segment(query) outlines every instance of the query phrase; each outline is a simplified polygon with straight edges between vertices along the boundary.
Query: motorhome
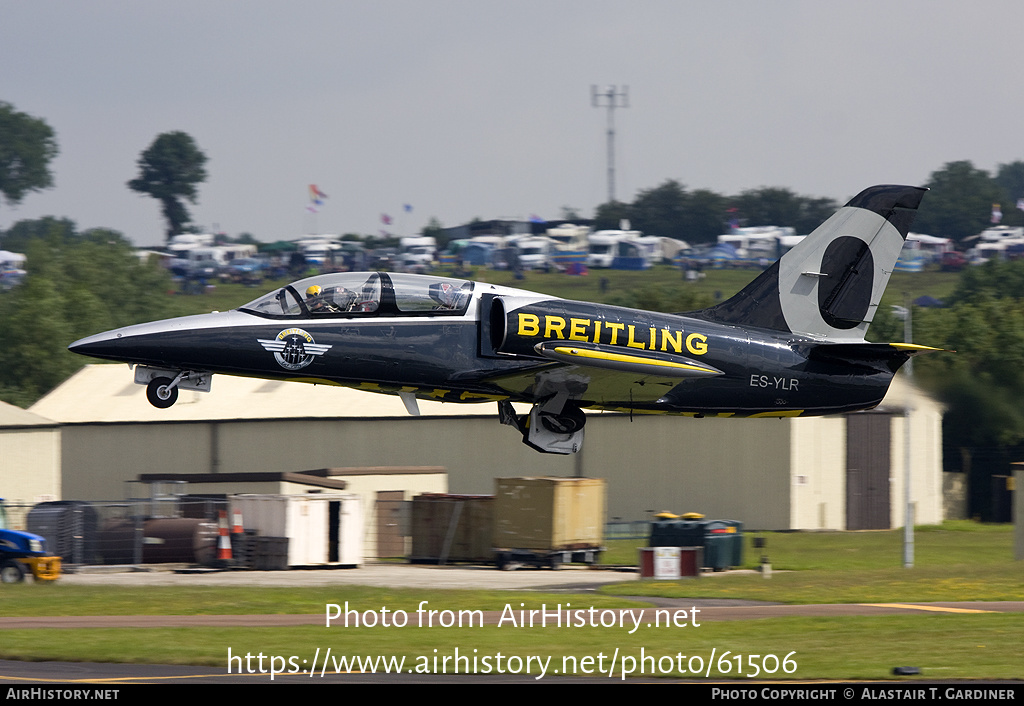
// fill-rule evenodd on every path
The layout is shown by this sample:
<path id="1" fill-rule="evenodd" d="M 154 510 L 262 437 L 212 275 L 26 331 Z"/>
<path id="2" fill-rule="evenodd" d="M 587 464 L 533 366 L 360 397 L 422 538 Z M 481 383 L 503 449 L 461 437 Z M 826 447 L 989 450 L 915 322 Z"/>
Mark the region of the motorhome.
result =
<path id="1" fill-rule="evenodd" d="M 433 236 L 411 236 L 400 238 L 401 249 L 400 260 L 403 269 L 412 272 L 424 272 L 436 258 L 437 243 Z"/>
<path id="2" fill-rule="evenodd" d="M 223 266 L 234 259 L 254 257 L 257 253 L 257 246 L 253 244 L 230 243 L 223 245 L 197 246 L 184 252 L 184 258 L 193 261 L 211 260 L 219 266 Z"/>
<path id="3" fill-rule="evenodd" d="M 322 266 L 333 258 L 333 253 L 342 247 L 338 236 L 334 234 L 323 234 L 319 235 L 307 235 L 295 241 L 295 243 L 306 262 L 318 266 Z"/>
<path id="4" fill-rule="evenodd" d="M 998 226 L 984 230 L 976 237 L 978 244 L 967 252 L 968 260 L 973 264 L 979 264 L 991 259 L 1007 259 L 1015 257 L 1024 252 L 1024 227 Z"/>
<path id="5" fill-rule="evenodd" d="M 195 248 L 213 246 L 215 242 L 215 234 L 200 234 L 186 233 L 172 236 L 168 242 L 166 249 L 176 257 L 186 258 L 187 257 L 184 253 Z"/>
<path id="6" fill-rule="evenodd" d="M 632 230 L 602 230 L 590 234 L 588 238 L 588 257 L 587 262 L 588 266 L 598 268 L 610 268 L 618 253 L 617 245 L 621 242 L 642 237 L 643 232 Z"/>
<path id="7" fill-rule="evenodd" d="M 512 245 L 517 254 L 520 267 L 525 270 L 542 269 L 550 266 L 550 256 L 554 248 L 554 241 L 549 238 L 541 236 L 532 236 L 516 239 Z"/>
<path id="8" fill-rule="evenodd" d="M 585 269 L 588 257 L 588 240 L 590 232 L 590 227 L 571 224 L 563 224 L 547 229 L 546 236 L 553 241 L 549 260 L 559 269 L 565 271 Z"/>
<path id="9" fill-rule="evenodd" d="M 736 228 L 731 233 L 718 236 L 717 240 L 719 244 L 729 244 L 736 248 L 737 254 L 740 259 L 753 260 L 777 260 L 781 254 L 780 250 L 783 239 L 794 236 L 795 230 L 791 227 L 763 226 Z"/>

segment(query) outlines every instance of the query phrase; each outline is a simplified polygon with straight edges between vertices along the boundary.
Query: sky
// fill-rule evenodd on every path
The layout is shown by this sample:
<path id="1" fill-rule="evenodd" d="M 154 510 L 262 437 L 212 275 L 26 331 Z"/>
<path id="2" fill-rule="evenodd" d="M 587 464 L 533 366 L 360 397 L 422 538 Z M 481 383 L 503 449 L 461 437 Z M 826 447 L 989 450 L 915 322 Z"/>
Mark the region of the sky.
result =
<path id="1" fill-rule="evenodd" d="M 1017 85 L 1024 6 L 1019 0 L 514 0 L 36 0 L 0 0 L 0 99 L 52 126 L 61 152 L 51 164 L 55 187 L 27 195 L 19 206 L 0 203 L 0 228 L 45 215 L 70 218 L 80 228 L 113 227 L 141 246 L 162 244 L 165 226 L 156 200 L 128 189 L 140 155 L 161 132 L 189 133 L 209 160 L 191 220 L 207 232 L 248 233 L 267 242 L 315 233 L 417 234 L 433 217 L 448 228 L 479 218 L 560 218 L 566 206 L 589 218 L 608 195 L 606 152 L 607 109 L 591 105 L 591 86 L 628 88 L 629 105 L 616 110 L 616 196 L 624 202 L 673 178 L 688 188 L 728 194 L 769 186 L 843 202 L 867 186 L 882 183 L 922 184 L 948 161 L 969 160 L 981 170 L 1024 159 L 1024 147 L 1016 138 L 1024 95 Z M 328 196 L 317 214 L 308 213 L 310 183 Z"/>

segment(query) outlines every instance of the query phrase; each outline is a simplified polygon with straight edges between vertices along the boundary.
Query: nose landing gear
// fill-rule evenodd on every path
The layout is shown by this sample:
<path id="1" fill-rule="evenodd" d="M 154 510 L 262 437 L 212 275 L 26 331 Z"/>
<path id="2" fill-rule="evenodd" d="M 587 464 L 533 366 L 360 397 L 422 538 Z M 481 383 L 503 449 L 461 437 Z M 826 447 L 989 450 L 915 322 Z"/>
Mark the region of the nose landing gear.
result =
<path id="1" fill-rule="evenodd" d="M 148 383 L 146 392 L 148 401 L 154 406 L 161 409 L 168 408 L 174 404 L 178 397 L 178 392 L 177 383 L 180 375 L 173 380 L 166 377 L 159 377 L 155 378 Z"/>
<path id="2" fill-rule="evenodd" d="M 135 383 L 146 385 L 147 398 L 152 405 L 161 409 L 166 409 L 173 405 L 178 399 L 179 389 L 192 390 L 206 392 L 210 391 L 212 374 L 194 371 L 161 369 L 144 366 L 135 366 Z"/>

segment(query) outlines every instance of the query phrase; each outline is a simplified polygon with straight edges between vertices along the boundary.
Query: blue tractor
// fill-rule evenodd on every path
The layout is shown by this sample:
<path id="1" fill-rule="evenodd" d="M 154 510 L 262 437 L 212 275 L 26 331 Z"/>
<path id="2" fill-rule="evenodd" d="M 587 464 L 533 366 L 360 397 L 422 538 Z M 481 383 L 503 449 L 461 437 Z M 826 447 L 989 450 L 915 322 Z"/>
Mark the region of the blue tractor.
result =
<path id="1" fill-rule="evenodd" d="M 61 557 L 49 556 L 46 551 L 46 543 L 43 537 L 29 532 L 8 529 L 7 513 L 0 497 L 0 583 L 18 583 L 24 581 L 26 574 L 30 572 L 37 581 L 53 581 L 60 575 L 61 565 Z"/>

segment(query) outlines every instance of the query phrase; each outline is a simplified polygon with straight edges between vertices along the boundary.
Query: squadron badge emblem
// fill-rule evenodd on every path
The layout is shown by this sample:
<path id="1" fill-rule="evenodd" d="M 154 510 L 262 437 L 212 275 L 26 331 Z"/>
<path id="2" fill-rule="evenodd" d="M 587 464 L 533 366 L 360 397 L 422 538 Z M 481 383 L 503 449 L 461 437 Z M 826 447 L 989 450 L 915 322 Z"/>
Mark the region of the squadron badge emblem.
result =
<path id="1" fill-rule="evenodd" d="M 281 331 L 274 340 L 256 339 L 265 349 L 273 353 L 276 360 L 286 370 L 294 371 L 305 367 L 311 363 L 316 356 L 322 355 L 333 346 L 316 344 L 312 336 L 307 332 L 298 328 L 290 328 Z"/>

